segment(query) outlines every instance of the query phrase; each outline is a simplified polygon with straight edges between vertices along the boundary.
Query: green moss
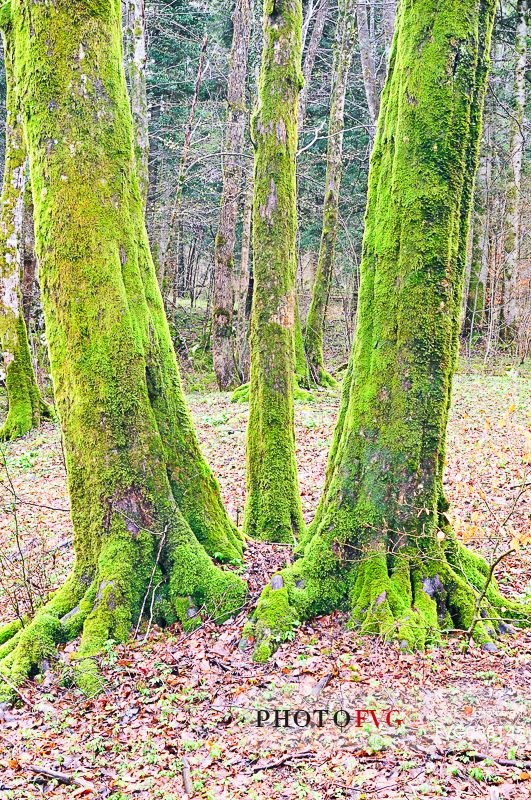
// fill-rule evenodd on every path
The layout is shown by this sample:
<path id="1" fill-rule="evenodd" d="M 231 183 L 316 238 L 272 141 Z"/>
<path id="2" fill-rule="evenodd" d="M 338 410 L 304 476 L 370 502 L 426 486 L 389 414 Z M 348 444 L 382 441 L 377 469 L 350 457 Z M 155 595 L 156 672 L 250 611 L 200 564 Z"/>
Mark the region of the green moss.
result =
<path id="1" fill-rule="evenodd" d="M 18 619 L 5 625 L 0 628 L 0 645 L 2 645 L 10 639 L 19 631 L 22 626 L 22 621 Z"/>
<path id="2" fill-rule="evenodd" d="M 405 647 L 424 646 L 450 625 L 471 631 L 478 642 L 488 643 L 492 635 L 475 613 L 489 568 L 477 557 L 443 550 L 436 534 L 445 528 L 443 478 L 446 427 L 456 361 L 463 272 L 494 7 L 492 0 L 483 3 L 424 0 L 419 4 L 401 4 L 370 169 L 356 336 L 344 385 L 339 417 L 331 448 L 323 492 L 314 522 L 298 548 L 300 560 L 283 572 L 288 605 L 300 620 L 339 608 L 350 608 L 353 624 L 363 631 L 398 639 Z M 487 591 L 483 610 L 499 616 L 501 603 L 494 583 Z M 270 590 L 266 588 L 255 612 L 255 630 L 269 614 Z M 275 632 L 263 634 L 270 650 Z"/>
<path id="3" fill-rule="evenodd" d="M 301 79 L 301 42 L 302 12 L 300 0 L 282 0 L 274 3 L 266 0 L 264 4 L 264 44 L 259 85 L 259 105 L 252 121 L 252 134 L 255 145 L 255 162 L 253 220 L 253 265 L 254 289 L 251 325 L 251 349 L 250 406 L 247 439 L 247 497 L 244 522 L 246 536 L 291 543 L 304 530 L 296 467 L 293 410 L 293 379 L 295 371 L 296 301 L 295 288 L 296 262 L 296 189 L 295 168 L 297 145 L 297 102 Z"/>
<path id="4" fill-rule="evenodd" d="M 23 435 L 40 424 L 42 418 L 51 416 L 51 412 L 42 399 L 36 382 L 22 309 L 22 302 L 20 286 L 20 273 L 22 265 L 21 246 L 25 184 L 26 156 L 19 110 L 14 84 L 14 42 L 9 7 L 4 6 L 1 17 L 7 94 L 6 99 L 6 150 L 0 218 L 2 245 L 0 249 L 0 342 L 6 375 L 6 384 L 9 410 L 7 418 L 0 432 L 0 441 L 10 440 Z"/>

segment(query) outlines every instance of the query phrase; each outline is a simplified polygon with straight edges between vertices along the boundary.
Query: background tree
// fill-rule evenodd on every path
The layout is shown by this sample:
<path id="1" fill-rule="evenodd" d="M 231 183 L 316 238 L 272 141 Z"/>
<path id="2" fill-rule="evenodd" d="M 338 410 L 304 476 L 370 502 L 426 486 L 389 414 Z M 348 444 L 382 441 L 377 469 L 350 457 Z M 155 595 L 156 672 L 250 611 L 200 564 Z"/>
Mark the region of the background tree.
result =
<path id="1" fill-rule="evenodd" d="M 11 18 L 15 34 L 15 69 L 31 163 L 37 245 L 53 379 L 64 440 L 76 559 L 70 578 L 36 614 L 32 622 L 4 643 L 0 671 L 16 685 L 40 668 L 41 661 L 53 655 L 55 644 L 82 634 L 80 647 L 75 657 L 80 682 L 88 691 L 96 686 L 94 657 L 107 640 L 124 640 L 147 606 L 161 623 L 200 617 L 200 608 L 221 619 L 240 605 L 247 589 L 238 575 L 215 566 L 210 557 L 239 560 L 243 544 L 221 505 L 218 486 L 201 455 L 182 393 L 177 366 L 148 244 L 132 148 L 132 124 L 123 66 L 119 0 L 107 0 L 96 8 L 87 0 L 61 0 L 36 6 L 29 0 L 12 0 Z"/>
<path id="2" fill-rule="evenodd" d="M 50 410 L 43 400 L 36 381 L 29 345 L 23 309 L 20 277 L 23 267 L 24 208 L 26 181 L 26 153 L 20 116 L 20 109 L 14 82 L 14 43 L 12 27 L 8 15 L 4 12 L 2 19 L 5 71 L 7 87 L 6 108 L 5 166 L 4 170 L 0 219 L 0 340 L 5 372 L 9 409 L 7 418 L 0 432 L 0 439 L 10 439 L 23 435 L 40 424 L 42 417 L 50 417 Z"/>
<path id="3" fill-rule="evenodd" d="M 512 329 L 518 320 L 519 271 L 521 233 L 522 171 L 525 144 L 524 127 L 524 119 L 526 100 L 527 32 L 528 4 L 527 0 L 517 0 L 515 30 L 515 59 L 513 101 L 509 149 L 509 183 L 507 193 L 505 233 L 505 259 L 504 302 L 503 315 L 505 325 Z M 513 338 L 517 331 L 512 330 Z"/>
<path id="4" fill-rule="evenodd" d="M 348 606 L 355 626 L 399 640 L 403 646 L 421 646 L 437 639 L 441 628 L 473 629 L 475 638 L 491 650 L 496 622 L 484 623 L 475 614 L 482 600 L 488 618 L 522 613 L 525 609 L 502 598 L 493 581 L 486 587 L 488 564 L 456 541 L 445 513 L 447 508 L 442 486 L 447 418 L 456 359 L 464 257 L 495 2 L 470 0 L 464 3 L 404 0 L 400 7 L 371 165 L 365 227 L 359 313 L 349 379 L 331 452 L 323 496 L 312 528 L 302 543 L 300 560 L 274 577 L 259 600 L 251 628 L 257 642 L 255 659 L 266 660 L 282 637 L 290 633 L 299 620 Z"/>
<path id="5" fill-rule="evenodd" d="M 296 202 L 297 103 L 301 81 L 301 40 L 302 10 L 299 0 L 264 0 L 264 43 L 259 88 L 259 106 L 254 116 L 252 133 L 255 147 L 253 234 L 254 289 L 251 326 L 251 357 L 250 404 L 247 440 L 247 493 L 244 524 L 246 534 L 273 541 L 290 542 L 301 533 L 304 527 L 297 478 L 293 411 L 296 244 L 297 225 Z"/>
<path id="6" fill-rule="evenodd" d="M 212 348 L 213 362 L 219 388 L 223 390 L 233 388 L 239 382 L 235 354 L 234 325 L 234 306 L 235 286 L 234 253 L 238 212 L 238 203 L 242 186 L 242 153 L 245 142 L 245 128 L 248 117 L 246 103 L 246 84 L 252 11 L 250 0 L 236 0 L 233 18 L 233 39 L 229 64 L 227 104 L 227 124 L 225 142 L 223 185 L 219 226 L 215 242 L 214 263 L 214 283 L 212 329 Z"/>
<path id="7" fill-rule="evenodd" d="M 353 36 L 355 27 L 354 7 L 350 0 L 341 0 L 339 4 L 337 30 L 337 40 L 332 73 L 326 179 L 322 230 L 316 274 L 313 285 L 311 303 L 306 323 L 304 345 L 312 380 L 319 385 L 334 385 L 335 381 L 324 368 L 323 349 L 324 326 L 331 285 L 338 228 L 339 195 L 341 182 L 345 101 L 348 76 L 352 60 Z"/>
<path id="8" fill-rule="evenodd" d="M 133 121 L 134 151 L 139 187 L 144 206 L 147 202 L 149 179 L 149 129 L 148 106 L 146 83 L 147 53 L 147 38 L 144 0 L 124 0 L 123 12 L 124 49 L 126 74 Z"/>

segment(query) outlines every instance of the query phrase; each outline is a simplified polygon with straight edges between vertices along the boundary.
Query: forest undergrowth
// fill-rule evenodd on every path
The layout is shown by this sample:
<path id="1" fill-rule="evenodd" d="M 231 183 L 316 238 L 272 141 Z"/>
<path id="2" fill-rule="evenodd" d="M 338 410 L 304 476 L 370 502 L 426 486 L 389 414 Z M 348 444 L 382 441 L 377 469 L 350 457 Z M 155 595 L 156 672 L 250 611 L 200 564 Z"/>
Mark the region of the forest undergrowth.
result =
<path id="1" fill-rule="evenodd" d="M 528 798 L 531 781 L 531 637 L 528 631 L 511 631 L 500 638 L 498 653 L 466 648 L 463 636 L 449 637 L 441 647 L 413 655 L 348 630 L 346 614 L 336 613 L 303 626 L 267 665 L 255 665 L 240 640 L 244 621 L 269 576 L 292 557 L 287 546 L 252 543 L 247 551 L 244 577 L 251 589 L 247 608 L 221 626 L 209 622 L 195 632 L 142 630 L 128 644 L 106 650 L 101 659 L 106 691 L 97 699 L 87 700 L 70 687 L 67 645 L 58 666 L 21 688 L 19 707 L 0 710 L 0 798 L 66 797 L 150 798 L 183 798 L 184 780 L 197 798 L 252 798 L 473 797 Z M 531 381 L 529 371 L 500 366 L 491 374 L 468 362 L 456 377 L 449 429 L 446 487 L 454 526 L 462 540 L 490 560 L 529 532 L 531 463 Z M 56 425 L 47 423 L 25 437 L 2 447 L 0 469 L 0 552 L 5 574 L 0 592 L 0 622 L 14 618 L 9 577 L 17 581 L 23 612 L 63 580 L 73 558 L 63 455 Z M 203 450 L 218 479 L 230 517 L 241 526 L 244 500 L 246 404 L 231 404 L 229 394 L 191 394 L 188 398 Z M 322 392 L 310 403 L 296 405 L 297 455 L 304 516 L 310 521 L 318 499 L 339 398 L 337 392 Z M 269 710 L 271 725 L 275 709 L 314 712 L 349 708 L 353 721 L 342 729 L 330 717 L 323 726 L 258 728 L 256 709 Z M 522 547 L 502 562 L 496 576 L 505 594 L 521 598 L 531 596 L 531 555 Z M 391 726 L 385 722 L 388 710 L 396 709 Z M 357 710 L 374 711 L 356 720 Z"/>

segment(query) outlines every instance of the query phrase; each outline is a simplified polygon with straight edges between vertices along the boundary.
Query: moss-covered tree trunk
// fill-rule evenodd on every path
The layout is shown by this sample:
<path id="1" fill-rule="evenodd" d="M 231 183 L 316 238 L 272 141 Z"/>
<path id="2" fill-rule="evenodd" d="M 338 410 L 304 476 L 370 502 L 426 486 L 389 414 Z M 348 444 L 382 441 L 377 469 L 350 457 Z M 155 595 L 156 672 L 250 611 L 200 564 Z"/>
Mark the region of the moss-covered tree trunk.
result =
<path id="1" fill-rule="evenodd" d="M 0 338 L 8 401 L 8 415 L 0 432 L 0 440 L 9 440 L 23 435 L 40 424 L 42 418 L 50 415 L 50 411 L 43 400 L 37 385 L 32 362 L 23 310 L 21 285 L 25 184 L 26 180 L 26 155 L 18 101 L 14 83 L 14 39 L 9 17 L 6 13 L 2 13 L 1 21 L 4 45 L 4 56 L 7 94 L 6 99 L 6 153 L 0 214 Z"/>
<path id="2" fill-rule="evenodd" d="M 247 497 L 245 513 L 245 530 L 248 535 L 283 542 L 290 542 L 303 530 L 303 524 L 296 467 L 293 410 L 296 251 L 296 197 L 297 103 L 301 80 L 301 37 L 302 13 L 300 0 L 264 0 L 264 44 L 259 86 L 259 105 L 253 120 L 252 132 L 255 145 L 255 164 L 253 218 L 253 245 L 254 289 L 251 328 L 250 410 L 247 439 Z"/>
<path id="3" fill-rule="evenodd" d="M 40 609 L 31 624 L 4 645 L 0 669 L 16 685 L 53 653 L 55 643 L 82 634 L 76 658 L 80 679 L 87 690 L 97 687 L 93 658 L 107 640 L 124 640 L 146 610 L 160 623 L 201 618 L 202 612 L 223 618 L 242 603 L 246 586 L 235 573 L 216 567 L 210 557 L 239 560 L 242 541 L 223 509 L 217 484 L 200 453 L 192 422 L 184 401 L 178 370 L 147 238 L 132 149 L 132 127 L 123 67 L 119 0 L 51 0 L 47 4 L 13 0 L 11 11 L 16 38 L 16 77 L 21 95 L 35 206 L 36 238 L 53 381 L 64 439 L 74 535 L 75 566 L 65 585 Z"/>
<path id="4" fill-rule="evenodd" d="M 235 354 L 234 298 L 235 294 L 234 257 L 238 211 L 238 203 L 242 187 L 242 153 L 244 145 L 247 116 L 246 99 L 246 83 L 252 15 L 251 0 L 236 0 L 233 18 L 233 36 L 229 66 L 227 104 L 227 115 L 222 195 L 219 226 L 215 242 L 212 330 L 212 347 L 213 363 L 219 388 L 223 390 L 233 388 L 240 383 Z"/>
<path id="5" fill-rule="evenodd" d="M 492 649 L 496 622 L 475 621 L 477 602 L 489 571 L 486 562 L 458 544 L 449 527 L 442 484 L 451 383 L 456 360 L 464 256 L 495 0 L 403 0 L 400 5 L 375 146 L 371 162 L 363 251 L 357 332 L 337 430 L 330 456 L 325 487 L 316 519 L 301 547 L 301 559 L 273 579 L 261 595 L 251 628 L 257 641 L 255 658 L 264 660 L 299 620 L 341 608 L 350 609 L 353 625 L 415 647 L 437 639 L 441 628 L 474 628 L 474 637 Z M 489 617 L 497 616 L 492 607 L 504 606 L 507 614 L 519 613 L 519 607 L 501 598 L 493 581 L 487 590 L 482 610 Z"/>
<path id="6" fill-rule="evenodd" d="M 354 3 L 349 0 L 339 0 L 337 31 L 333 64 L 328 138 L 327 167 L 326 171 L 322 229 L 316 273 L 312 289 L 312 297 L 306 324 L 304 343 L 311 379 L 319 385 L 334 385 L 336 381 L 325 371 L 323 355 L 323 339 L 326 314 L 333 272 L 338 225 L 339 202 L 342 168 L 344 119 L 345 101 L 348 77 L 353 55 L 353 36 L 355 24 Z"/>

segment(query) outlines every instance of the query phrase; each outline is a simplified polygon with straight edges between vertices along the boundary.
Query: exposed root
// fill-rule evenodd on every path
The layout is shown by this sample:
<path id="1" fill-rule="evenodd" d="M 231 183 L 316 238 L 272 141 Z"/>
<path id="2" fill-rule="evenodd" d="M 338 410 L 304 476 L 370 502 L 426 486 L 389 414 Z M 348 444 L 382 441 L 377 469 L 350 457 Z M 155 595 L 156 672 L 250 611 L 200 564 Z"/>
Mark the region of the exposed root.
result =
<path id="1" fill-rule="evenodd" d="M 319 387 L 334 389 L 340 384 L 338 382 L 324 367 L 320 366 L 316 369 L 310 368 L 310 373 L 312 381 Z"/>
<path id="2" fill-rule="evenodd" d="M 80 646 L 70 659 L 76 684 L 88 696 L 96 694 L 103 688 L 96 658 L 109 642 L 125 641 L 143 614 L 161 624 L 171 624 L 179 619 L 188 628 L 209 617 L 221 622 L 242 607 L 247 591 L 246 583 L 235 573 L 215 566 L 178 510 L 167 525 L 165 540 L 156 542 L 148 531 L 138 531 L 135 539 L 123 526 L 112 532 L 102 547 L 94 575 L 81 575 L 74 573 L 48 603 L 38 610 L 33 620 L 24 628 L 17 622 L 0 630 L 0 672 L 13 686 L 19 686 L 27 679 L 48 668 L 57 657 L 57 645 L 73 640 L 81 634 Z M 11 687 L 0 679 L 0 697 L 11 700 L 14 696 Z M 160 563 L 154 556 L 154 544 L 161 556 Z"/>
<path id="3" fill-rule="evenodd" d="M 312 402 L 314 399 L 312 392 L 304 388 L 302 383 L 299 382 L 296 375 L 294 378 L 294 400 L 301 402 Z M 231 396 L 231 402 L 236 403 L 244 403 L 249 402 L 249 383 L 243 384 L 234 391 Z"/>
<path id="4" fill-rule="evenodd" d="M 501 595 L 493 578 L 485 588 L 489 567 L 483 559 L 452 540 L 446 554 L 436 546 L 431 555 L 403 552 L 393 555 L 375 550 L 358 559 L 348 559 L 345 550 L 322 549 L 324 543 L 317 534 L 306 548 L 305 555 L 293 565 L 277 574 L 263 590 L 254 613 L 244 630 L 244 637 L 252 637 L 255 641 L 254 660 L 266 661 L 283 641 L 292 638 L 299 621 L 340 609 L 351 610 L 350 625 L 364 634 L 377 634 L 387 641 L 396 640 L 403 649 L 420 649 L 438 643 L 445 631 L 460 629 L 465 637 L 494 652 L 497 648 L 494 642 L 498 634 L 509 631 L 503 620 L 508 616 L 522 624 L 531 624 L 531 607 L 508 600 Z"/>

